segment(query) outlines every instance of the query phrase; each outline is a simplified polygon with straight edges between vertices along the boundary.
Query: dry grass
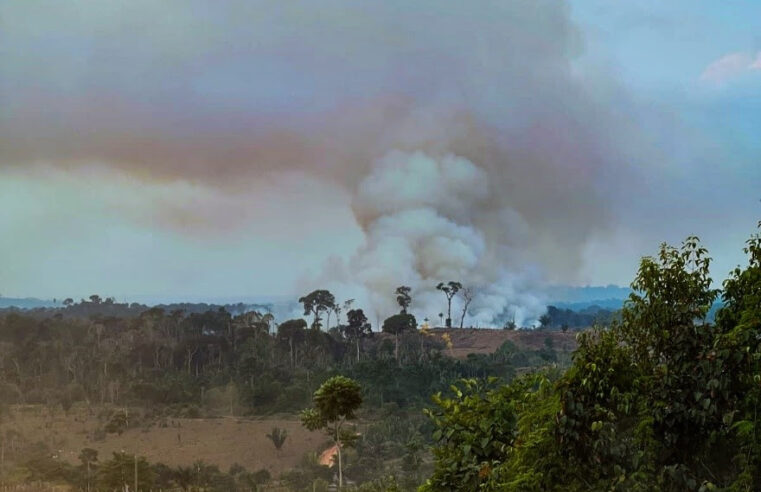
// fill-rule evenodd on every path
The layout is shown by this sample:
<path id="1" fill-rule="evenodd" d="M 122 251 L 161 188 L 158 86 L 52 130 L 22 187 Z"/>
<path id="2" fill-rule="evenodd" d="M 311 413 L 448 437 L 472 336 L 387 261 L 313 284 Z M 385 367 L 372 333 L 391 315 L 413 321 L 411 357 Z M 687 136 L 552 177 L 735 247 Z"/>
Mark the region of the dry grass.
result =
<path id="1" fill-rule="evenodd" d="M 167 427 L 146 424 L 126 430 L 122 435 L 110 434 L 102 441 L 94 440 L 95 431 L 105 424 L 89 414 L 83 406 L 74 407 L 67 416 L 60 408 L 53 416 L 41 406 L 25 406 L 12 409 L 10 419 L 5 422 L 4 428 L 13 428 L 27 440 L 32 442 L 41 441 L 47 443 L 59 459 L 76 464 L 81 450 L 86 447 L 96 449 L 101 460 L 108 459 L 114 451 L 144 456 L 151 462 L 160 462 L 170 466 L 189 465 L 199 460 L 216 465 L 225 471 L 235 462 L 253 471 L 264 468 L 275 476 L 281 472 L 295 466 L 307 451 L 320 452 L 327 446 L 323 433 L 306 431 L 295 418 L 274 418 L 252 419 L 233 417 L 225 417 L 210 419 L 167 419 Z M 266 436 L 274 425 L 288 430 L 288 437 L 280 451 L 276 451 L 274 445 Z"/>
<path id="2" fill-rule="evenodd" d="M 566 332 L 568 333 L 531 330 L 512 331 L 508 330 L 486 329 L 478 329 L 436 328 L 430 332 L 437 336 L 448 334 L 453 346 L 451 350 L 444 350 L 449 355 L 456 358 L 465 358 L 470 353 L 484 354 L 493 353 L 506 341 L 512 341 L 518 348 L 536 350 L 543 348 L 547 337 L 552 340 L 555 350 L 564 351 L 573 351 L 576 347 L 575 332 Z"/>

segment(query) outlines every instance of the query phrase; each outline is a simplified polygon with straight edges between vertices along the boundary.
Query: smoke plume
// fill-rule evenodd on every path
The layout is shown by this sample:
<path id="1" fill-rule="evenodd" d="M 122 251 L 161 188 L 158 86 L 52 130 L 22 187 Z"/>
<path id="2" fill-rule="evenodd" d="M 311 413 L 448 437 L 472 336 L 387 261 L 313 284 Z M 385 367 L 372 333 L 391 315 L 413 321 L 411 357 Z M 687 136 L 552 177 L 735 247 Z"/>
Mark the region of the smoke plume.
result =
<path id="1" fill-rule="evenodd" d="M 527 233 L 516 211 L 505 207 L 495 214 L 491 207 L 494 190 L 485 171 L 467 159 L 451 154 L 435 156 L 420 152 L 406 152 L 394 150 L 379 159 L 370 172 L 358 185 L 352 207 L 366 234 L 366 244 L 347 262 L 334 260 L 322 281 L 337 284 L 335 288 L 347 295 L 359 296 L 379 318 L 398 310 L 393 292 L 400 285 L 412 286 L 414 297 L 412 311 L 433 320 L 441 310 L 442 294 L 433 287 L 440 281 L 461 281 L 476 294 L 467 317 L 468 323 L 486 325 L 508 318 L 520 323 L 534 319 L 541 313 L 542 305 L 534 295 L 523 265 L 510 264 L 511 256 L 500 256 L 508 245 L 491 232 L 497 228 L 505 228 L 500 237 L 522 236 Z"/>
<path id="2" fill-rule="evenodd" d="M 164 226 L 185 234 L 212 229 L 216 236 L 250 227 L 262 202 L 262 182 L 279 187 L 283 176 L 306 175 L 351 198 L 348 206 L 365 239 L 354 256 L 328 259 L 322 273 L 303 276 L 296 293 L 330 284 L 345 297 L 363 297 L 367 309 L 382 317 L 394 311 L 394 287 L 405 284 L 416 290 L 414 310 L 423 316 L 438 315 L 444 297 L 432 287 L 439 281 L 457 280 L 478 290 L 467 322 L 484 325 L 513 315 L 518 323 L 534 320 L 542 308 L 536 290 L 543 281 L 574 281 L 587 239 L 610 225 L 609 199 L 617 193 L 615 183 L 630 182 L 626 119 L 606 109 L 614 96 L 619 107 L 624 104 L 613 83 L 578 73 L 573 62 L 584 46 L 564 1 L 540 0 L 471 4 L 434 0 L 420 2 L 392 1 L 360 6 L 353 2 L 322 2 L 291 8 L 279 2 L 224 2 L 207 12 L 206 2 L 137 2 L 136 8 L 105 2 L 95 9 L 56 4 L 42 13 L 34 2 L 9 2 L 1 9 L 0 45 L 19 48 L 2 59 L 0 134 L 0 169 L 39 169 L 40 162 L 71 174 L 87 166 L 102 166 L 168 191 L 142 206 Z M 294 194 L 294 207 L 311 208 Z"/>

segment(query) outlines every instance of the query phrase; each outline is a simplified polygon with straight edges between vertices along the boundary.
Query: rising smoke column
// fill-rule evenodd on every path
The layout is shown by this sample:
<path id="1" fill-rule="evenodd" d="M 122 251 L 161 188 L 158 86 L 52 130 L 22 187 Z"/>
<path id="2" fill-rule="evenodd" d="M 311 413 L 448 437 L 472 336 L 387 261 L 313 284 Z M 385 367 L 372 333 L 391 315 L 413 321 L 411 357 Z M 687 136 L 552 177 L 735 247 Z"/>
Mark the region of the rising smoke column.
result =
<path id="1" fill-rule="evenodd" d="M 275 229 L 291 234 L 277 242 L 310 254 L 310 233 L 300 221 L 309 222 L 320 197 L 298 191 L 316 181 L 333 190 L 331 197 L 348 197 L 337 217 L 352 233 L 361 228 L 365 244 L 350 258 L 331 259 L 324 274 L 294 286 L 294 297 L 333 282 L 340 297 L 360 297 L 341 285 L 363 290 L 367 305 L 383 317 L 393 310 L 393 289 L 404 282 L 416 288 L 416 307 L 424 317 L 439 313 L 442 295 L 430 290 L 437 281 L 457 280 L 483 288 L 473 305 L 473 319 L 483 323 L 514 310 L 518 321 L 536 316 L 535 280 L 573 281 L 589 236 L 610 226 L 614 183 L 627 183 L 627 158 L 617 151 L 628 130 L 619 114 L 608 110 L 626 105 L 608 82 L 574 71 L 574 60 L 584 45 L 570 18 L 569 4 L 558 0 L 523 0 L 479 4 L 446 0 L 304 3 L 296 7 L 276 1 L 188 2 L 101 2 L 95 10 L 86 1 L 62 3 L 2 2 L 0 45 L 16 47 L 0 58 L 0 173 L 46 174 L 46 165 L 79 181 L 93 178 L 88 166 L 106 167 L 102 180 L 125 179 L 151 192 L 137 199 L 115 194 L 99 232 L 116 219 L 149 238 L 153 229 L 173 236 L 154 245 L 173 261 L 175 244 L 198 242 L 191 256 L 199 272 L 182 286 L 205 281 L 204 258 L 218 261 L 214 274 L 224 282 L 228 271 L 249 268 L 256 277 L 257 258 L 225 265 L 225 251 L 241 248 L 241 236 L 252 250 L 273 239 Z M 264 222 L 260 213 L 273 195 L 291 197 L 283 205 L 299 211 L 289 215 L 275 208 Z M 180 278 L 189 267 L 186 260 L 171 271 Z M 34 244 L 56 243 L 52 235 L 35 239 Z"/>
<path id="2" fill-rule="evenodd" d="M 379 159 L 370 172 L 358 185 L 352 206 L 356 217 L 366 232 L 366 244 L 346 263 L 334 260 L 322 280 L 333 284 L 340 292 L 360 296 L 370 312 L 382 319 L 398 310 L 392 293 L 400 284 L 413 287 L 414 299 L 411 309 L 421 317 L 435 317 L 442 309 L 442 294 L 434 288 L 438 282 L 454 280 L 474 289 L 477 295 L 467 315 L 468 323 L 483 326 L 514 318 L 518 324 L 532 321 L 541 314 L 543 307 L 534 295 L 529 276 L 517 265 L 509 265 L 509 258 L 497 259 L 502 245 L 491 241 L 496 237 L 480 227 L 486 222 L 477 220 L 491 214 L 491 195 L 494 184 L 489 182 L 487 173 L 471 161 L 453 154 L 433 155 L 420 151 L 408 152 L 394 150 Z M 502 210 L 505 214 L 515 216 L 516 211 Z"/>

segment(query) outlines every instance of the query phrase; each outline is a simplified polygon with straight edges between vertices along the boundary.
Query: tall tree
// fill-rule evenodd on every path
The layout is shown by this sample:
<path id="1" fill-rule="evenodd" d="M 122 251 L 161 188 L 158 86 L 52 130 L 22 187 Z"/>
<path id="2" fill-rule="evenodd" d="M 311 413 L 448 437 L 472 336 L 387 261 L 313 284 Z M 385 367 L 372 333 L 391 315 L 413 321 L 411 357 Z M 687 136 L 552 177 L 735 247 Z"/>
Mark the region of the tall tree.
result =
<path id="1" fill-rule="evenodd" d="M 462 283 L 454 281 L 450 281 L 446 283 L 441 282 L 436 286 L 437 290 L 441 291 L 445 294 L 447 301 L 447 312 L 446 327 L 450 329 L 452 325 L 451 314 L 451 308 L 452 300 L 456 295 L 462 288 Z"/>
<path id="2" fill-rule="evenodd" d="M 332 309 L 336 316 L 336 322 L 340 330 L 341 320 L 340 316 L 342 312 L 350 310 L 351 307 L 355 300 L 353 299 L 348 299 L 343 302 L 343 304 L 335 303 Z"/>
<path id="3" fill-rule="evenodd" d="M 291 362 L 291 366 L 295 368 L 296 362 L 296 351 L 298 347 L 305 339 L 306 322 L 302 319 L 293 319 L 284 322 L 279 325 L 277 331 L 277 338 L 287 342 L 289 349 Z"/>
<path id="4" fill-rule="evenodd" d="M 102 463 L 98 476 L 100 489 L 113 490 L 124 490 L 128 488 L 134 491 L 135 474 L 137 470 L 137 488 L 144 491 L 152 489 L 152 485 L 154 474 L 147 460 L 143 457 L 137 457 L 120 452 L 122 453 L 113 453 L 113 459 Z"/>
<path id="5" fill-rule="evenodd" d="M 345 443 L 353 441 L 356 437 L 356 433 L 346 431 L 343 427 L 346 421 L 354 419 L 355 413 L 362 404 L 361 386 L 355 381 L 343 376 L 334 376 L 323 383 L 313 396 L 313 407 L 302 411 L 300 416 L 303 425 L 310 430 L 325 430 L 336 446 L 338 460 L 339 482 L 339 490 L 343 485 L 342 462 L 342 447 Z"/>
<path id="6" fill-rule="evenodd" d="M 304 315 L 313 315 L 312 329 L 319 329 L 320 325 L 320 313 L 332 310 L 335 305 L 335 297 L 327 290 L 316 290 L 298 299 L 303 304 L 304 310 Z"/>
<path id="7" fill-rule="evenodd" d="M 401 314 L 407 314 L 407 310 L 410 305 L 412 300 L 411 295 L 411 288 L 408 286 L 400 286 L 395 290 L 397 302 L 401 309 Z"/>
<path id="8" fill-rule="evenodd" d="M 398 364 L 399 360 L 399 336 L 406 331 L 412 331 L 416 329 L 417 325 L 416 319 L 412 314 L 401 314 L 394 315 L 386 319 L 383 324 L 382 330 L 383 332 L 393 334 L 395 337 L 395 358 Z"/>
<path id="9" fill-rule="evenodd" d="M 371 332 L 371 326 L 367 318 L 362 309 L 354 309 L 347 312 L 348 324 L 344 327 L 345 335 L 349 340 L 354 341 L 356 348 L 356 358 L 358 362 L 360 358 L 360 338 L 367 335 Z"/>
<path id="10" fill-rule="evenodd" d="M 98 460 L 98 454 L 97 450 L 90 448 L 83 448 L 80 453 L 78 457 L 86 471 L 86 490 L 89 492 L 91 489 L 91 471 L 92 467 Z"/>
<path id="11" fill-rule="evenodd" d="M 461 317 L 460 324 L 460 329 L 462 329 L 464 324 L 464 319 L 467 313 L 468 308 L 471 303 L 473 299 L 475 294 L 473 289 L 469 287 L 464 287 L 461 291 L 461 295 L 463 298 L 463 304 Z"/>

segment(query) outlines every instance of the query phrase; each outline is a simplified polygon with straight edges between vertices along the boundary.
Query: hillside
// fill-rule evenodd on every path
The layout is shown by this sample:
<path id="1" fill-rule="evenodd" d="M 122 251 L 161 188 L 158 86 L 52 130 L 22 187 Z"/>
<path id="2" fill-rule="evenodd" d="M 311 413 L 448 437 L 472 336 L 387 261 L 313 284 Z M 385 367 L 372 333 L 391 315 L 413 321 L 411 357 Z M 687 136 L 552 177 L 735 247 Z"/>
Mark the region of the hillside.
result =
<path id="1" fill-rule="evenodd" d="M 576 349 L 576 332 L 568 332 L 536 330 L 519 330 L 477 329 L 454 329 L 438 328 L 431 331 L 439 336 L 447 334 L 452 342 L 452 348 L 443 352 L 455 358 L 464 358 L 471 354 L 488 354 L 493 353 L 507 341 L 514 343 L 520 350 L 540 350 L 546 346 L 546 340 L 551 340 L 552 346 L 555 350 L 566 352 Z"/>

